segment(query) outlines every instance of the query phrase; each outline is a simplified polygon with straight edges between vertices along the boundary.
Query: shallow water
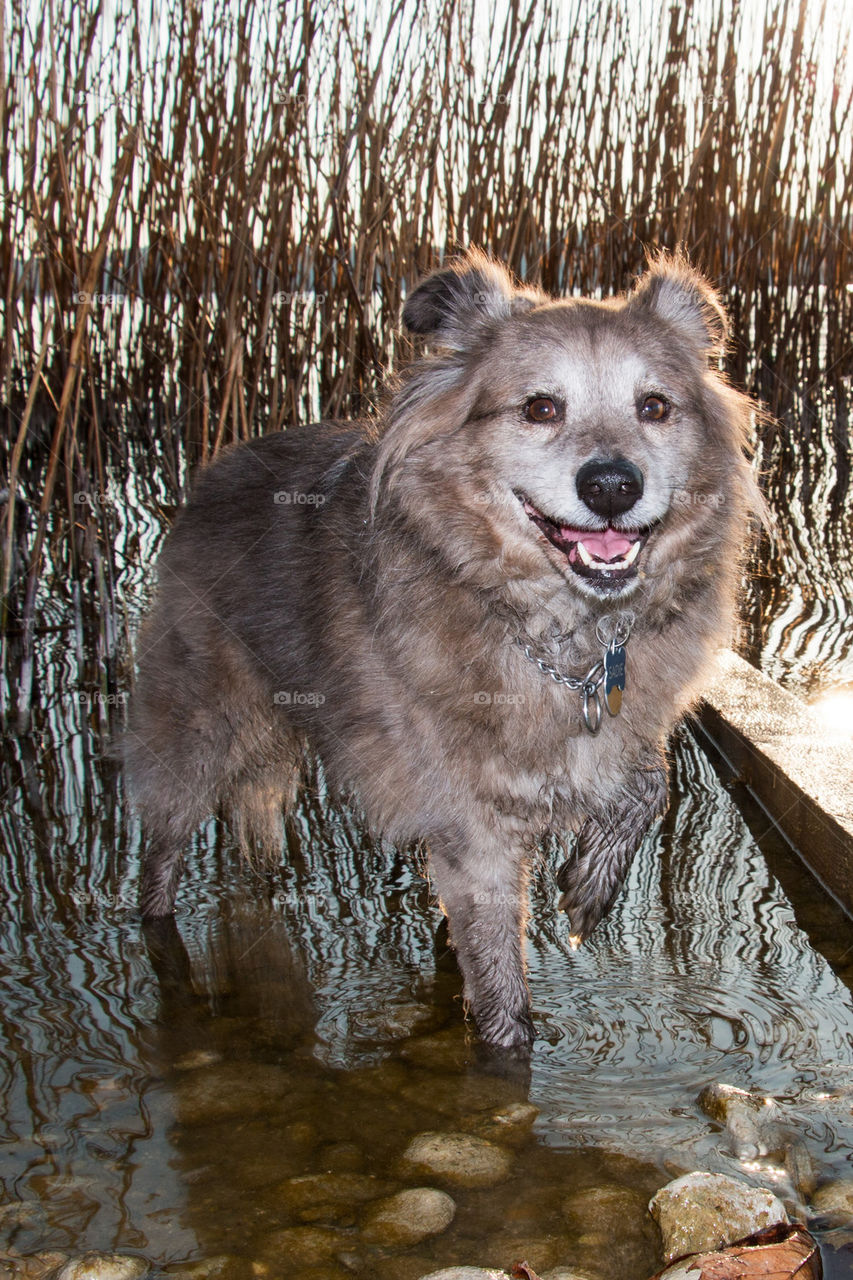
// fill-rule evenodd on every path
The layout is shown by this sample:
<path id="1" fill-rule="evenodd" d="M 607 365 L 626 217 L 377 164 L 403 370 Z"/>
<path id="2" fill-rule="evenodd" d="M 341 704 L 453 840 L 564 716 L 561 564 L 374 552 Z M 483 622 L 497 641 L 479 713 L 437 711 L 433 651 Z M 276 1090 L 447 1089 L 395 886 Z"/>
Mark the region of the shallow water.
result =
<path id="1" fill-rule="evenodd" d="M 644 1218 L 644 1201 L 669 1178 L 692 1167 L 744 1173 L 720 1130 L 695 1103 L 702 1086 L 720 1080 L 775 1095 L 823 1177 L 850 1175 L 853 1131 L 849 1082 L 853 1065 L 853 931 L 831 904 L 811 893 L 796 866 L 769 842 L 769 862 L 708 760 L 686 733 L 674 747 L 674 803 L 661 829 L 644 843 L 614 912 L 577 954 L 569 950 L 565 918 L 554 911 L 553 863 L 544 863 L 533 885 L 529 951 L 531 986 L 538 1036 L 530 1067 L 503 1074 L 481 1055 L 462 1018 L 459 979 L 415 858 L 369 842 L 351 815 L 328 804 L 317 776 L 290 831 L 288 866 L 265 880 L 241 866 L 223 831 L 212 821 L 195 843 L 174 926 L 143 930 L 132 909 L 137 833 L 115 795 L 120 786 L 109 763 L 86 757 L 83 734 L 70 733 L 30 762 L 29 781 L 4 817 L 10 897 L 0 927 L 2 942 L 2 1224 L 7 1242 L 17 1250 L 111 1248 L 141 1252 L 159 1265 L 228 1254 L 223 1276 L 273 1275 L 415 1277 L 450 1262 L 508 1266 L 522 1256 L 539 1270 L 562 1263 L 587 1267 L 604 1280 L 641 1280 L 660 1265 L 655 1230 Z M 510 1144 L 511 1178 L 488 1190 L 452 1189 L 457 1217 L 445 1233 L 406 1250 L 376 1249 L 361 1238 L 362 1204 L 305 1202 L 287 1179 L 330 1170 L 378 1176 L 392 1189 L 411 1184 L 397 1164 L 413 1135 L 434 1130 L 474 1132 Z M 843 1233 L 820 1233 L 830 1275 L 853 1276 L 853 1256 Z M 492 1113 L 528 1098 L 539 1111 L 531 1132 L 508 1129 Z M 782 1168 L 748 1169 L 789 1199 L 795 1194 Z M 6 785 L 26 773 L 27 759 L 7 760 Z M 623 1189 L 595 1205 L 589 1190 L 604 1185 Z M 799 921 L 778 876 L 795 895 Z"/>
<path id="2" fill-rule="evenodd" d="M 121 722 L 126 694 L 121 667 L 105 660 L 103 627 L 84 601 L 75 643 L 73 602 L 60 581 L 47 578 L 36 661 L 32 733 L 6 739 L 0 767 L 3 914 L 0 920 L 0 1177 L 0 1231 L 15 1250 L 110 1248 L 140 1252 L 161 1267 L 224 1255 L 221 1280 L 262 1280 L 266 1276 L 411 1280 L 448 1263 L 584 1267 L 602 1280 L 645 1280 L 662 1262 L 644 1204 L 657 1187 L 689 1168 L 719 1170 L 765 1182 L 802 1214 L 786 1170 L 768 1158 L 743 1166 L 695 1100 L 705 1084 L 721 1081 L 773 1095 L 822 1179 L 853 1176 L 853 925 L 820 894 L 735 783 L 724 785 L 689 733 L 674 744 L 671 812 L 640 851 L 616 909 L 577 954 L 569 949 L 565 919 L 555 911 L 554 861 L 545 861 L 533 886 L 528 956 L 538 1038 L 529 1069 L 507 1073 L 482 1056 L 462 1017 L 459 977 L 415 856 L 370 842 L 353 815 L 328 804 L 318 775 L 289 829 L 286 864 L 276 876 L 262 880 L 240 864 L 226 831 L 212 821 L 195 841 L 174 927 L 144 931 L 134 911 L 139 835 L 109 751 L 110 734 Z M 789 503 L 781 488 L 771 498 L 789 517 L 790 539 L 767 555 L 750 595 L 746 635 L 770 672 L 804 693 L 852 678 L 843 582 L 853 580 L 849 512 L 831 523 L 827 496 Z M 410 1185 L 397 1162 L 414 1134 L 433 1130 L 475 1132 L 510 1146 L 513 1174 L 492 1189 L 451 1189 L 458 1211 L 446 1233 L 408 1249 L 379 1249 L 360 1234 L 365 1210 L 355 1193 L 333 1203 L 287 1180 L 325 1171 L 377 1178 L 390 1189 Z M 131 635 L 149 590 L 167 498 L 126 492 L 114 504 L 118 600 Z M 853 1277 L 853 1236 L 816 1222 L 828 1277 Z M 539 1111 L 531 1130 L 509 1128 L 493 1113 L 528 1099 Z"/>

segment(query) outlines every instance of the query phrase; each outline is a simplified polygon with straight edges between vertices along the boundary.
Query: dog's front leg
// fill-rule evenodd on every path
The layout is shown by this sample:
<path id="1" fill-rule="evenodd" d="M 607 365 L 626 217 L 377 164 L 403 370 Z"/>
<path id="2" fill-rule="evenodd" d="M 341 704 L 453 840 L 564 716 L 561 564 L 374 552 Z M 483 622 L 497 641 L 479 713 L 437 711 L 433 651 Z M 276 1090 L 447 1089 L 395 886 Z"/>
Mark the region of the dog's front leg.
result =
<path id="1" fill-rule="evenodd" d="M 573 946 L 583 942 L 612 907 L 636 851 L 653 821 L 665 811 L 668 802 L 667 773 L 662 763 L 632 773 L 619 803 L 609 806 L 606 811 L 589 816 L 580 829 L 572 856 L 562 865 L 557 874 L 557 883 L 562 892 L 558 905 L 568 913 Z"/>
<path id="2" fill-rule="evenodd" d="M 506 847 L 491 847 L 491 840 L 461 844 L 430 840 L 430 877 L 448 922 L 450 938 L 464 981 L 464 997 L 483 1040 L 499 1048 L 530 1047 L 533 1037 L 523 951 L 523 934 L 527 913 L 527 867 L 523 857 L 506 853 Z"/>

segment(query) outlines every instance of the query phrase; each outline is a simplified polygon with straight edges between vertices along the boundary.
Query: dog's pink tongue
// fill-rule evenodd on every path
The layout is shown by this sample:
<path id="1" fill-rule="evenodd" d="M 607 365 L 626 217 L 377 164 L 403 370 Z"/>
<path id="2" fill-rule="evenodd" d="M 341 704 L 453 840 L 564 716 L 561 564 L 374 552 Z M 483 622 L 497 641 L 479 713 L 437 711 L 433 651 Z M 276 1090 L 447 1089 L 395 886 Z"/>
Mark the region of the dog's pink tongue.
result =
<path id="1" fill-rule="evenodd" d="M 567 541 L 582 542 L 591 555 L 602 561 L 609 561 L 626 556 L 635 540 L 616 530 L 609 527 L 603 530 L 588 530 L 564 528 L 560 531 Z"/>

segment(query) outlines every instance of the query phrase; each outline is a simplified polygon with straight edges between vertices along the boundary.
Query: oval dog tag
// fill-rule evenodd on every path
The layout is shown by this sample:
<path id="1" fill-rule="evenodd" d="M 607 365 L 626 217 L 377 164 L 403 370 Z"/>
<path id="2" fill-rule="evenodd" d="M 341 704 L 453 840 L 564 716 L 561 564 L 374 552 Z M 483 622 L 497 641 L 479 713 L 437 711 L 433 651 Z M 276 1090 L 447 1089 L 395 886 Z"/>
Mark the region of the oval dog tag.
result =
<path id="1" fill-rule="evenodd" d="M 625 647 L 620 645 L 607 649 L 604 656 L 604 700 L 608 711 L 613 718 L 618 715 L 621 709 L 623 692 L 625 688 L 626 662 Z"/>

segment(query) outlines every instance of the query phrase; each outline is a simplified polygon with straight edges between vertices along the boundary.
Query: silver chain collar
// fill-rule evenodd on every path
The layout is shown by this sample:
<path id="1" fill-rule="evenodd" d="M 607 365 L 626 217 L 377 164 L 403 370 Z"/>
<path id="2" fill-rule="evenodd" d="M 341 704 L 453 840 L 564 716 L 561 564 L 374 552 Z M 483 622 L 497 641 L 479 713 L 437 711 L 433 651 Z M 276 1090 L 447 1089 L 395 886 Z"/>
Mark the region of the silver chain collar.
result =
<path id="1" fill-rule="evenodd" d="M 605 678 L 605 658 L 596 660 L 584 677 L 575 677 L 567 675 L 534 653 L 531 640 L 516 634 L 515 640 L 527 658 L 538 667 L 541 672 L 557 683 L 583 694 L 582 715 L 587 730 L 594 735 L 599 731 L 603 715 L 601 688 Z M 626 610 L 616 615 L 615 626 L 609 628 L 613 615 L 605 614 L 597 621 L 595 632 L 597 640 L 607 654 L 626 644 L 635 621 L 635 613 Z"/>

